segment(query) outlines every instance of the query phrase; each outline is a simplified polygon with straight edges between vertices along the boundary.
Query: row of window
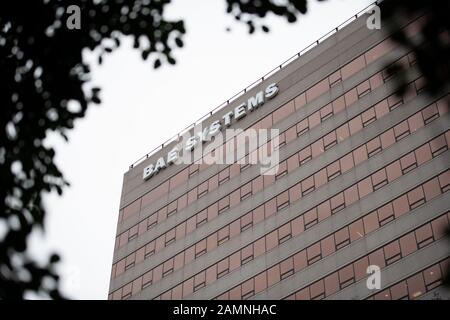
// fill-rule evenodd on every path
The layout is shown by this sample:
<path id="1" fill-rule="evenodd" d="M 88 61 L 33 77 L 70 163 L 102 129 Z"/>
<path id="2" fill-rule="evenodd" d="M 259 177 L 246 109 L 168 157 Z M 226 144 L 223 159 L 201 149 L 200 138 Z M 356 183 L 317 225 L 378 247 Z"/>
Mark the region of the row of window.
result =
<path id="1" fill-rule="evenodd" d="M 295 186 L 270 200 L 252 212 L 248 213 L 217 232 L 218 236 L 211 234 L 208 247 L 204 238 L 205 248 L 201 245 L 201 250 L 194 250 L 196 257 L 214 249 L 230 238 L 251 227 L 253 223 L 261 221 L 286 206 L 311 192 L 342 174 L 350 170 L 355 166 L 387 148 L 400 139 L 405 137 L 412 132 L 425 125 L 430 114 L 437 114 L 431 118 L 436 119 L 439 115 L 437 104 L 433 103 L 387 131 L 315 173 L 301 181 Z M 159 251 L 174 242 L 183 238 L 200 226 L 211 220 L 224 211 L 223 208 L 232 207 L 252 194 L 261 191 L 263 184 L 264 178 L 260 176 L 231 194 L 229 198 L 225 197 L 227 201 L 224 205 L 223 199 L 170 230 L 113 265 L 112 277 L 118 276 L 128 269 Z M 442 135 L 422 147 L 415 153 L 411 153 L 400 160 L 400 169 L 405 173 L 428 160 L 433 156 L 446 150 L 447 146 L 446 137 Z M 290 172 L 297 168 L 300 161 L 296 154 L 280 164 L 279 174 Z M 375 190 L 387 183 L 387 173 L 380 172 L 373 180 Z M 296 165 L 286 165 L 290 159 L 294 159 Z M 394 164 L 388 168 L 388 173 L 394 172 Z M 315 220 L 310 220 L 307 225 L 313 224 Z M 447 108 L 441 108 L 441 112 L 446 112 Z M 217 243 L 213 244 L 215 237 Z"/>
<path id="2" fill-rule="evenodd" d="M 447 258 L 411 276 L 404 280 L 399 282 L 368 298 L 368 300 L 406 300 L 419 298 L 428 292 L 442 285 L 450 266 L 450 258 Z M 440 298 L 438 295 L 436 298 Z"/>
<path id="3" fill-rule="evenodd" d="M 256 129 L 263 128 L 270 128 L 275 123 L 279 122 L 293 112 L 327 91 L 333 86 L 361 70 L 374 61 L 373 57 L 378 58 L 392 50 L 392 42 L 388 38 L 332 74 L 307 90 L 294 99 L 251 126 Z M 131 204 L 123 209 L 119 218 L 119 222 L 139 212 L 140 207 L 145 207 L 164 196 L 177 187 L 187 182 L 188 179 L 208 167 L 207 165 L 192 164 L 187 168 L 178 173 L 136 201 L 141 205 Z M 348 106 L 360 97 L 370 91 L 368 86 L 369 79 L 346 94 L 347 102 Z M 370 78 L 371 84 L 378 86 L 383 83 L 383 79 L 387 79 L 387 69 Z M 325 119 L 331 116 L 329 110 L 332 104 L 329 104 L 326 109 L 321 112 L 316 112 L 310 121 L 313 124 L 317 122 L 317 116 L 325 116 Z M 334 109 L 344 108 L 342 95 L 340 101 L 336 101 Z M 411 54 L 409 60 L 415 61 Z M 407 62 L 408 58 L 405 57 Z"/>
<path id="4" fill-rule="evenodd" d="M 125 231 L 116 238 L 116 249 L 122 247 L 127 243 L 163 221 L 173 214 L 181 210 L 194 201 L 208 192 L 214 190 L 220 184 L 239 174 L 240 170 L 239 164 L 233 164 L 189 192 L 183 195 L 136 225 Z M 335 130 L 300 151 L 300 164 L 304 163 L 338 143 L 338 137 L 340 142 L 352 135 L 398 106 L 403 103 L 403 98 L 392 95 L 364 112 L 359 116 L 355 117 Z M 290 128 L 284 133 L 280 135 L 280 146 L 284 145 L 305 132 L 303 125 L 300 128 L 298 124 Z M 288 159 L 280 163 L 278 173 L 275 178 L 279 178 L 287 173 L 287 165 L 292 166 L 294 170 L 298 165 L 297 155 L 293 155 Z M 253 188 L 257 186 L 264 188 L 273 182 L 273 177 L 267 176 L 263 177 L 259 176 L 245 186 L 244 189 L 251 185 Z M 219 210 L 226 210 L 227 203 L 227 199 L 223 198 L 222 203 L 225 207 L 219 208 Z M 416 80 L 412 86 L 411 92 L 416 92 L 416 85 L 421 80 Z M 252 195 L 244 191 L 243 196 L 241 192 L 241 199 Z M 430 106 L 430 109 L 437 110 L 434 106 Z M 444 104 L 439 103 L 440 106 Z"/>
<path id="5" fill-rule="evenodd" d="M 309 221 L 314 214 L 317 214 L 316 223 L 354 203 L 363 197 L 374 191 L 372 178 L 377 176 L 380 171 L 387 170 L 384 168 L 364 179 L 325 201 L 301 216 L 284 225 L 239 251 L 224 259 L 220 262 L 203 271 L 206 275 L 207 270 L 216 270 L 214 277 L 220 277 L 240 266 L 244 262 L 248 262 L 258 255 L 262 254 L 272 249 L 281 243 L 302 232 L 304 228 L 309 228 L 313 225 Z M 146 287 L 158 281 L 163 277 L 182 267 L 186 262 L 186 256 L 191 261 L 195 259 L 195 255 L 200 253 L 208 247 L 208 239 L 204 239 L 202 246 L 193 246 L 189 252 L 183 252 L 178 255 L 146 273 L 143 277 L 147 277 L 148 282 L 142 282 L 142 288 Z M 388 178 L 390 182 L 405 173 L 401 169 L 400 164 L 400 160 L 396 160 L 393 164 L 398 163 L 391 171 L 393 175 Z M 446 190 L 450 182 L 450 171 L 439 177 L 440 188 Z M 213 238 L 212 244 L 219 239 L 220 233 L 216 233 L 217 238 Z M 415 199 L 414 204 L 419 203 L 421 199 Z M 245 254 L 246 251 L 254 253 L 250 255 Z M 424 150 L 423 146 L 415 150 Z M 429 195 L 434 193 L 426 191 Z M 411 198 L 414 193 L 408 197 Z"/>
<path id="6" fill-rule="evenodd" d="M 419 250 L 439 239 L 445 236 L 445 232 L 449 225 L 450 213 L 446 213 L 425 224 L 376 250 L 352 263 L 317 281 L 289 296 L 285 299 L 308 300 L 316 300 L 323 299 L 367 277 L 366 269 L 370 265 L 377 265 L 382 269 Z"/>

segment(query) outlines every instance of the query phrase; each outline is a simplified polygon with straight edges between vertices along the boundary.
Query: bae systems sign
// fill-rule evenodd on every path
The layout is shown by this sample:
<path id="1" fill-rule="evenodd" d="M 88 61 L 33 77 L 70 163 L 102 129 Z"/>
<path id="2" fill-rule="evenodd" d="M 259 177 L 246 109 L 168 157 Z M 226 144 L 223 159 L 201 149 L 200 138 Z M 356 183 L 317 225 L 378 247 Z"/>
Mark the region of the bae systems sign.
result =
<path id="1" fill-rule="evenodd" d="M 189 155 L 192 151 L 201 148 L 197 148 L 207 141 L 211 141 L 213 136 L 218 145 L 229 139 L 224 140 L 221 134 L 224 129 L 228 127 L 233 123 L 245 117 L 247 113 L 251 112 L 260 107 L 267 101 L 276 96 L 279 91 L 279 89 L 276 83 L 272 83 L 263 90 L 259 91 L 245 102 L 240 104 L 232 110 L 223 115 L 221 120 L 217 120 L 212 123 L 208 127 L 199 129 L 194 127 L 194 135 L 185 137 L 183 142 L 174 148 L 164 157 L 160 157 L 156 162 L 145 167 L 143 171 L 143 179 L 147 180 L 163 169 L 175 163 L 191 163 L 192 159 Z M 274 158 L 275 152 L 271 151 L 262 158 L 267 159 L 270 154 L 270 165 L 277 164 L 278 158 L 278 153 L 276 153 L 276 158 Z M 271 136 L 271 141 L 275 141 L 278 145 L 278 129 L 272 129 L 268 130 L 264 129 L 265 131 L 269 131 Z M 259 139 L 260 144 L 269 141 L 266 139 L 261 139 L 261 131 L 258 136 L 256 133 L 250 136 L 250 141 Z M 229 161 L 221 162 L 216 160 L 215 163 L 229 163 Z M 242 129 L 237 129 L 238 133 L 242 133 Z M 232 136 L 237 134 L 235 129 Z M 265 165 L 269 165 L 269 163 L 262 163 Z M 230 159 L 229 154 L 225 155 Z M 228 128 L 226 131 L 230 131 Z M 197 160 L 195 163 L 199 163 Z"/>

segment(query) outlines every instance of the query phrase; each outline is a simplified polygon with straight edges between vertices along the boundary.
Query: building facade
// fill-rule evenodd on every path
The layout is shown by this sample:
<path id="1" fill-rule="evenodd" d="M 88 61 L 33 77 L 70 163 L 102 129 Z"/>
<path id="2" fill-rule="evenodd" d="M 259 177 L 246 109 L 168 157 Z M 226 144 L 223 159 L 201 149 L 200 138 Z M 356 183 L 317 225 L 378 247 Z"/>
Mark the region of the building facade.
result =
<path id="1" fill-rule="evenodd" d="M 450 219 L 450 152 L 450 118 L 447 92 L 431 97 L 423 92 L 424 82 L 412 53 L 396 46 L 382 30 L 369 30 L 366 25 L 367 15 L 361 15 L 288 63 L 225 106 L 202 121 L 202 127 L 211 128 L 218 123 L 224 128 L 279 129 L 278 143 L 274 148 L 278 156 L 277 172 L 273 174 L 261 174 L 260 164 L 169 164 L 176 141 L 168 143 L 126 172 L 124 178 L 108 299 L 437 299 L 450 297 L 442 282 L 450 257 L 450 243 L 445 235 Z M 396 94 L 396 75 L 387 72 L 387 66 L 396 60 L 407 67 L 408 90 L 401 96 Z M 417 27 L 423 16 L 419 16 L 403 26 L 411 38 L 417 36 Z M 226 115 L 231 111 L 235 120 L 226 125 Z M 238 112 L 241 105 L 248 107 L 245 117 Z M 261 91 L 263 102 L 257 104 Z M 382 288 L 376 288 L 378 278 Z"/>

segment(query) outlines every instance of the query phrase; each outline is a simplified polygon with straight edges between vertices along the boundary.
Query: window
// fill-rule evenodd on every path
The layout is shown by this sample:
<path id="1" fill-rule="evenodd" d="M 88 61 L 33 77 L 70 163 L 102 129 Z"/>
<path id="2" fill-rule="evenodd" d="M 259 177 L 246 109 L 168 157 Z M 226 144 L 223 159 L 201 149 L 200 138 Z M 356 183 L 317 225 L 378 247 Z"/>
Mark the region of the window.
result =
<path id="1" fill-rule="evenodd" d="M 218 246 L 225 242 L 229 240 L 229 226 L 227 225 L 218 231 Z"/>
<path id="2" fill-rule="evenodd" d="M 430 146 L 433 157 L 435 157 L 443 152 L 447 150 L 447 145 L 446 140 L 444 135 L 442 135 L 434 139 L 430 142 Z"/>
<path id="3" fill-rule="evenodd" d="M 253 225 L 252 212 L 250 212 L 243 216 L 240 220 L 240 226 L 241 232 L 242 232 L 248 229 Z"/>
<path id="4" fill-rule="evenodd" d="M 229 272 L 229 262 L 228 258 L 226 258 L 218 263 L 217 272 L 217 278 L 219 278 L 223 276 Z"/>
<path id="5" fill-rule="evenodd" d="M 167 246 L 173 242 L 175 241 L 176 230 L 177 229 L 173 228 L 166 233 L 165 238 L 165 246 Z"/>
<path id="6" fill-rule="evenodd" d="M 357 86 L 358 98 L 361 98 L 370 92 L 370 84 L 368 79 Z"/>
<path id="7" fill-rule="evenodd" d="M 287 161 L 284 161 L 279 164 L 278 170 L 275 176 L 275 180 L 277 180 L 284 176 L 288 173 L 287 168 Z"/>
<path id="8" fill-rule="evenodd" d="M 287 223 L 279 228 L 278 231 L 278 240 L 279 244 L 280 244 L 290 239 L 291 237 L 291 227 L 290 223 Z"/>
<path id="9" fill-rule="evenodd" d="M 350 244 L 350 240 L 349 231 L 347 227 L 344 228 L 340 230 L 335 233 L 335 238 L 336 250 L 338 250 L 347 245 Z"/>
<path id="10" fill-rule="evenodd" d="M 407 283 L 409 294 L 409 299 L 413 299 L 417 298 L 426 292 L 424 281 L 422 273 L 413 276 L 407 279 Z"/>
<path id="11" fill-rule="evenodd" d="M 314 176 L 311 176 L 305 179 L 301 182 L 302 190 L 302 196 L 304 196 L 313 191 L 314 189 L 315 184 L 314 183 Z"/>
<path id="12" fill-rule="evenodd" d="M 400 164 L 402 169 L 402 173 L 405 174 L 410 171 L 417 167 L 416 159 L 415 156 L 414 152 L 412 152 L 404 156 L 400 159 Z"/>
<path id="13" fill-rule="evenodd" d="M 133 267 L 134 267 L 135 263 L 135 254 L 130 254 L 132 255 L 127 256 L 125 263 L 125 270 L 127 270 Z"/>
<path id="14" fill-rule="evenodd" d="M 149 218 L 148 216 L 147 230 L 149 230 L 155 226 L 158 222 L 158 215 L 159 214 L 156 213 L 152 214 Z"/>
<path id="15" fill-rule="evenodd" d="M 303 134 L 309 130 L 309 125 L 308 120 L 306 117 L 305 119 L 299 122 L 296 126 L 297 135 L 299 136 Z"/>
<path id="16" fill-rule="evenodd" d="M 356 88 L 354 88 L 345 93 L 344 98 L 345 98 L 345 102 L 347 107 L 353 104 L 358 99 L 357 96 L 357 92 Z"/>
<path id="17" fill-rule="evenodd" d="M 299 152 L 299 161 L 301 165 L 305 163 L 310 160 L 311 160 L 312 157 L 311 152 L 311 147 L 309 146 L 303 149 Z"/>
<path id="18" fill-rule="evenodd" d="M 396 108 L 402 104 L 403 104 L 403 98 L 394 94 L 394 95 L 389 96 L 387 100 L 388 104 L 388 107 L 390 111 L 394 110 Z"/>
<path id="19" fill-rule="evenodd" d="M 355 166 L 359 164 L 368 159 L 366 147 L 366 145 L 363 145 L 353 151 L 353 154 Z"/>
<path id="20" fill-rule="evenodd" d="M 372 180 L 373 189 L 375 190 L 379 189 L 388 183 L 387 176 L 385 169 L 382 169 L 376 172 L 371 176 Z"/>
<path id="21" fill-rule="evenodd" d="M 204 182 L 198 186 L 198 198 L 200 198 L 205 195 L 208 191 L 208 181 L 206 181 Z"/>
<path id="22" fill-rule="evenodd" d="M 416 113 L 407 119 L 408 120 L 408 124 L 411 132 L 415 132 L 416 131 L 424 126 L 424 123 L 422 115 L 420 113 Z"/>
<path id="23" fill-rule="evenodd" d="M 129 242 L 137 238 L 138 234 L 138 225 L 136 225 L 129 230 L 128 241 Z"/>
<path id="24" fill-rule="evenodd" d="M 224 183 L 229 180 L 230 176 L 229 178 L 229 167 L 225 168 L 227 169 L 222 170 L 219 174 L 219 185 Z"/>
<path id="25" fill-rule="evenodd" d="M 266 251 L 269 251 L 274 248 L 278 245 L 278 239 L 277 230 L 275 230 L 265 236 L 266 240 Z"/>
<path id="26" fill-rule="evenodd" d="M 243 265 L 248 262 L 252 260 L 253 260 L 253 244 L 251 244 L 241 250 L 241 265 Z"/>
<path id="27" fill-rule="evenodd" d="M 358 190 L 360 198 L 362 198 L 373 191 L 371 180 L 371 177 L 369 177 L 361 181 L 357 184 L 358 186 Z"/>
<path id="28" fill-rule="evenodd" d="M 227 196 L 219 200 L 218 207 L 218 213 L 220 214 L 225 211 L 229 208 L 229 197 Z"/>
<path id="29" fill-rule="evenodd" d="M 358 201 L 359 199 L 357 185 L 354 185 L 348 188 L 344 191 L 345 205 L 348 206 Z"/>
<path id="30" fill-rule="evenodd" d="M 389 129 L 389 130 L 385 132 L 380 135 L 382 147 L 384 149 L 388 148 L 390 146 L 395 143 L 394 129 Z"/>
<path id="31" fill-rule="evenodd" d="M 377 210 L 379 222 L 381 226 L 393 220 L 394 220 L 395 216 L 394 215 L 394 211 L 392 205 L 392 203 L 389 203 L 385 205 Z"/>
<path id="32" fill-rule="evenodd" d="M 332 131 L 323 138 L 324 140 L 324 149 L 327 150 L 331 148 L 332 147 L 337 144 L 336 132 L 334 131 Z"/>
<path id="33" fill-rule="evenodd" d="M 367 234 L 379 228 L 378 219 L 376 211 L 373 212 L 367 215 L 363 218 L 364 229 L 366 234 Z"/>
<path id="34" fill-rule="evenodd" d="M 203 239 L 195 245 L 195 258 L 197 258 L 206 253 L 207 252 L 206 247 L 207 242 L 206 239 Z"/>
<path id="35" fill-rule="evenodd" d="M 331 104 L 331 103 L 325 106 L 320 109 L 321 121 L 322 122 L 329 118 L 333 116 L 333 108 Z"/>
<path id="36" fill-rule="evenodd" d="M 200 289 L 205 286 L 206 280 L 206 272 L 204 271 L 194 276 L 194 286 L 193 290 L 194 292 Z"/>
<path id="37" fill-rule="evenodd" d="M 334 236 L 333 234 L 322 240 L 321 241 L 322 256 L 325 257 L 335 252 L 335 245 Z"/>
<path id="38" fill-rule="evenodd" d="M 325 168 L 314 174 L 314 178 L 315 188 L 317 188 L 327 183 L 328 181 L 327 172 L 326 168 Z"/>
<path id="39" fill-rule="evenodd" d="M 200 212 L 196 215 L 196 226 L 197 228 L 204 224 L 208 221 L 207 211 L 206 209 Z"/>
<path id="40" fill-rule="evenodd" d="M 406 282 L 407 281 L 403 281 L 397 284 L 396 284 L 390 288 L 390 292 L 392 300 L 399 300 L 404 299 L 408 297 L 408 288 Z"/>
<path id="41" fill-rule="evenodd" d="M 330 199 L 331 211 L 332 214 L 334 214 L 341 210 L 345 208 L 344 194 L 343 193 L 339 193 Z"/>
<path id="42" fill-rule="evenodd" d="M 254 242 L 256 243 L 253 244 L 254 252 L 254 257 L 260 256 L 261 255 L 266 252 L 265 243 L 265 237 L 263 238 L 261 238 Z"/>
<path id="43" fill-rule="evenodd" d="M 352 153 L 351 153 L 344 156 L 339 160 L 340 162 L 341 171 L 343 172 L 347 172 L 348 171 L 354 167 L 353 157 Z"/>
<path id="44" fill-rule="evenodd" d="M 364 230 L 363 221 L 364 220 L 360 219 L 350 224 L 349 229 L 350 239 L 352 242 L 357 240 L 363 237 L 365 233 Z"/>
<path id="45" fill-rule="evenodd" d="M 400 259 L 401 259 L 401 252 L 400 248 L 399 241 L 395 241 L 389 244 L 384 247 L 384 253 L 386 261 L 386 265 L 387 265 L 391 264 Z"/>
<path id="46" fill-rule="evenodd" d="M 332 180 L 341 174 L 341 171 L 339 161 L 336 161 L 331 164 L 327 166 L 327 172 L 328 180 L 330 181 Z"/>
<path id="47" fill-rule="evenodd" d="M 254 279 L 254 288 L 255 294 L 256 294 L 266 289 L 267 287 L 267 272 L 265 272 L 258 274 Z"/>
<path id="48" fill-rule="evenodd" d="M 377 137 L 371 140 L 367 143 L 367 147 L 368 157 L 371 157 L 380 152 L 381 152 L 382 148 L 381 147 L 381 142 L 379 137 Z"/>
<path id="49" fill-rule="evenodd" d="M 187 280 L 183 282 L 183 288 L 182 290 L 183 294 L 183 298 L 187 296 L 192 293 L 193 293 L 194 281 L 194 277 L 192 277 Z"/>
<path id="50" fill-rule="evenodd" d="M 315 262 L 321 259 L 321 253 L 320 242 L 317 243 L 307 248 L 306 252 L 307 250 L 308 265 L 310 265 Z"/>
<path id="51" fill-rule="evenodd" d="M 420 186 L 410 191 L 407 195 L 411 211 L 412 210 L 417 207 L 425 203 L 425 195 L 424 195 L 422 186 Z"/>
<path id="52" fill-rule="evenodd" d="M 323 153 L 324 151 L 323 140 L 321 139 L 315 142 L 311 145 L 311 151 L 312 157 L 316 157 Z"/>
<path id="53" fill-rule="evenodd" d="M 268 287 L 269 287 L 276 283 L 280 281 L 280 269 L 279 265 L 275 265 L 267 271 L 267 273 Z"/>
<path id="54" fill-rule="evenodd" d="M 317 111 L 313 113 L 313 114 L 308 117 L 309 127 L 309 128 L 313 128 L 319 125 L 320 123 L 320 111 Z"/>
<path id="55" fill-rule="evenodd" d="M 164 207 L 158 211 L 157 216 L 158 223 L 160 223 L 166 219 L 167 217 L 167 210 L 168 206 Z"/>
<path id="56" fill-rule="evenodd" d="M 310 294 L 311 300 L 320 300 L 324 298 L 325 297 L 324 282 L 323 280 L 318 280 L 320 281 L 316 282 L 310 286 Z"/>
<path id="57" fill-rule="evenodd" d="M 167 208 L 167 216 L 169 217 L 175 213 L 176 213 L 178 208 L 177 201 L 177 200 L 173 201 L 172 201 Z"/>
<path id="58" fill-rule="evenodd" d="M 425 246 L 434 241 L 431 227 L 430 223 L 425 225 L 417 229 L 415 232 L 418 247 L 421 248 Z"/>
<path id="59" fill-rule="evenodd" d="M 330 205 L 330 201 L 329 200 L 322 203 L 317 206 L 317 213 L 318 221 L 322 221 L 332 215 L 330 214 L 332 213 Z"/>
<path id="60" fill-rule="evenodd" d="M 147 258 L 149 257 L 155 253 L 155 241 L 151 241 L 153 242 L 148 243 L 145 248 L 145 258 Z"/>
<path id="61" fill-rule="evenodd" d="M 442 274 L 439 265 L 435 265 L 423 271 L 423 274 L 426 287 L 426 290 L 429 291 L 440 285 L 442 282 Z"/>
<path id="62" fill-rule="evenodd" d="M 245 300 L 249 298 L 255 294 L 254 285 L 254 279 L 252 278 L 243 283 L 241 287 L 242 296 L 241 297 L 242 300 Z"/>
<path id="63" fill-rule="evenodd" d="M 311 227 L 318 222 L 318 220 L 316 208 L 313 208 L 304 214 L 304 219 L 305 229 L 307 229 Z"/>
<path id="64" fill-rule="evenodd" d="M 417 158 L 417 163 L 419 166 L 424 163 L 432 159 L 432 155 L 430 147 L 430 146 L 428 143 L 424 145 L 415 150 L 416 160 Z"/>
<path id="65" fill-rule="evenodd" d="M 369 260 L 367 256 L 361 258 L 360 259 L 353 263 L 355 277 L 355 281 L 358 281 L 367 277 L 368 275 L 366 272 L 369 265 Z"/>
<path id="66" fill-rule="evenodd" d="M 284 279 L 294 274 L 294 270 L 293 259 L 292 257 L 285 260 L 280 263 L 280 278 L 283 279 Z"/>
<path id="67" fill-rule="evenodd" d="M 389 107 L 386 99 L 379 102 L 379 103 L 374 106 L 376 117 L 378 119 L 385 115 L 389 113 Z"/>
<path id="68" fill-rule="evenodd" d="M 423 119 L 425 124 L 427 124 L 439 117 L 438 109 L 437 108 L 435 104 L 432 104 L 421 111 Z"/>
<path id="69" fill-rule="evenodd" d="M 332 87 L 336 85 L 341 82 L 342 82 L 341 72 L 340 68 L 339 70 L 329 76 L 329 79 L 330 87 Z"/>
<path id="70" fill-rule="evenodd" d="M 394 127 L 394 133 L 396 140 L 397 141 L 398 141 L 410 134 L 409 128 L 407 120 L 405 120 Z"/>
<path id="71" fill-rule="evenodd" d="M 167 260 L 169 261 L 164 262 L 163 267 L 163 274 L 162 276 L 164 277 L 173 272 L 174 270 L 174 259 Z"/>
<path id="72" fill-rule="evenodd" d="M 354 282 L 354 275 L 353 264 L 351 264 L 339 270 L 339 280 L 341 288 L 341 289 L 346 287 Z"/>
<path id="73" fill-rule="evenodd" d="M 191 177 L 199 172 L 199 165 L 197 164 L 193 164 L 189 166 L 189 178 L 191 178 Z"/>
<path id="74" fill-rule="evenodd" d="M 273 198 L 264 204 L 265 218 L 267 218 L 276 212 L 277 207 L 276 204 L 276 198 Z"/>
<path id="75" fill-rule="evenodd" d="M 153 270 L 150 270 L 150 271 L 144 274 L 143 276 L 142 285 L 142 289 L 143 289 L 151 285 L 152 284 L 153 274 Z"/>
<path id="76" fill-rule="evenodd" d="M 291 224 L 292 236 L 295 236 L 294 237 L 298 235 L 302 232 L 304 231 L 303 216 L 300 216 L 295 219 L 291 221 Z"/>
<path id="77" fill-rule="evenodd" d="M 349 121 L 349 124 L 350 134 L 353 135 L 357 132 L 359 132 L 363 127 L 361 116 L 358 116 Z"/>
<path id="78" fill-rule="evenodd" d="M 302 250 L 304 251 L 297 252 L 294 256 L 294 271 L 297 272 L 303 269 L 308 265 L 306 255 L 306 250 Z"/>

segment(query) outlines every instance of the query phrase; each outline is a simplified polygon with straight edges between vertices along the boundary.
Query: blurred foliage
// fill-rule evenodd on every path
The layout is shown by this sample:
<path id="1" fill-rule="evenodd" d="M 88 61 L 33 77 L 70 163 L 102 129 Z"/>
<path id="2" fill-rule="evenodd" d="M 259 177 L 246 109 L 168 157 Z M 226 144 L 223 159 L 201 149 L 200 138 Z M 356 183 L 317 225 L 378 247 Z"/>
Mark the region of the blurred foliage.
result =
<path id="1" fill-rule="evenodd" d="M 73 128 L 75 119 L 83 118 L 89 105 L 100 103 L 99 88 L 83 89 L 83 85 L 89 82 L 90 68 L 82 59 L 82 49 L 97 49 L 98 63 L 102 63 L 104 56 L 119 48 L 123 35 L 133 38 L 133 47 L 140 52 L 144 60 L 150 59 L 154 68 L 159 68 L 162 64 L 176 64 L 172 49 L 183 47 L 184 25 L 182 20 L 171 21 L 165 18 L 164 13 L 169 0 L 31 0 L 11 0 L 0 2 L 0 99 L 0 178 L 0 225 L 7 227 L 0 230 L 0 299 L 21 299 L 29 292 L 56 299 L 61 298 L 55 266 L 60 257 L 53 253 L 45 264 L 39 263 L 33 259 L 27 249 L 27 241 L 33 230 L 43 228 L 45 213 L 42 197 L 45 193 L 56 191 L 59 195 L 68 183 L 54 162 L 55 153 L 52 147 L 42 144 L 50 131 L 57 132 L 67 139 L 66 132 Z M 414 46 L 400 34 L 395 38 L 403 45 L 416 51 L 419 59 L 419 65 L 434 91 L 448 84 L 448 71 L 441 66 L 448 65 L 448 43 L 439 36 L 445 31 L 448 39 L 448 1 L 385 0 L 389 16 L 413 14 L 424 9 L 433 11 L 434 16 L 422 30 L 428 45 Z M 227 12 L 238 21 L 247 24 L 249 33 L 261 30 L 268 33 L 269 27 L 261 23 L 268 14 L 273 14 L 293 24 L 307 9 L 307 0 L 226 0 Z M 67 14 L 65 9 L 74 4 L 81 8 L 81 30 L 69 30 L 66 26 Z"/>
<path id="2" fill-rule="evenodd" d="M 450 0 L 385 0 L 380 5 L 383 21 L 383 26 L 386 26 L 389 33 L 392 33 L 392 38 L 406 50 L 414 52 L 418 63 L 418 66 L 426 81 L 427 89 L 428 93 L 433 94 L 449 89 L 450 79 L 449 69 L 450 55 L 450 21 L 449 17 L 450 7 Z M 408 37 L 405 31 L 401 26 L 412 19 L 425 12 L 427 18 L 423 19 L 417 35 L 413 37 Z M 391 71 L 400 75 L 398 85 L 402 94 L 406 87 L 405 67 L 398 63 L 392 65 Z"/>
<path id="3" fill-rule="evenodd" d="M 73 128 L 75 119 L 83 118 L 90 103 L 100 103 L 98 87 L 85 91 L 81 88 L 89 79 L 89 66 L 82 61 L 82 49 L 98 49 L 98 62 L 102 61 L 104 55 L 119 47 L 121 35 L 132 36 L 135 48 L 140 51 L 144 59 L 152 58 L 155 69 L 164 61 L 174 65 L 175 60 L 172 56 L 172 48 L 183 46 L 182 36 L 186 32 L 182 21 L 171 21 L 164 18 L 164 8 L 171 1 L 120 1 L 16 0 L 0 2 L 0 82 L 2 86 L 0 93 L 0 127 L 2 131 L 0 143 L 0 224 L 6 224 L 5 236 L 0 232 L 0 298 L 21 299 L 26 292 L 33 292 L 49 298 L 61 298 L 54 264 L 58 261 L 58 255 L 52 255 L 47 264 L 41 265 L 34 260 L 27 251 L 27 239 L 34 229 L 43 227 L 45 211 L 42 201 L 43 194 L 54 190 L 60 194 L 64 186 L 68 185 L 54 162 L 55 151 L 42 143 L 50 130 L 56 132 L 66 138 L 66 132 Z M 69 30 L 66 26 L 68 15 L 65 8 L 76 3 L 81 9 L 81 30 Z"/>

